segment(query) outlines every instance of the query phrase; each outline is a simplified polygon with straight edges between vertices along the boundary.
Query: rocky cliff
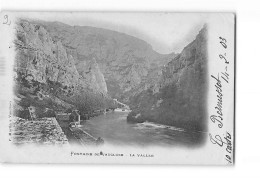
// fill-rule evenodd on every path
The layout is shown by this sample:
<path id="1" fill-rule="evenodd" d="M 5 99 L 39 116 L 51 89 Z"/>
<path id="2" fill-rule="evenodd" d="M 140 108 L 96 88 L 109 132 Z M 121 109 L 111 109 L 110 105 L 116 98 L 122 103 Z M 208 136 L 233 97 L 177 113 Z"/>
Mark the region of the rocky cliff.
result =
<path id="1" fill-rule="evenodd" d="M 24 103 L 27 103 L 27 105 L 42 106 L 50 108 L 78 108 L 84 111 L 88 111 L 105 108 L 110 105 L 113 105 L 112 99 L 107 95 L 107 88 L 104 76 L 100 69 L 99 65 L 94 58 L 90 61 L 77 58 L 65 47 L 59 39 L 51 37 L 48 31 L 40 24 L 21 19 L 17 24 L 16 28 L 17 32 L 15 41 L 14 41 L 16 48 L 16 58 L 14 67 L 15 73 L 16 96 L 22 95 L 20 101 L 20 105 L 24 107 Z"/>
<path id="2" fill-rule="evenodd" d="M 128 122 L 139 122 L 150 121 L 174 126 L 196 131 L 203 131 L 207 130 L 206 126 L 206 105 L 207 83 L 206 75 L 207 73 L 207 27 L 205 26 L 199 33 L 194 41 L 185 47 L 182 52 L 161 69 L 154 71 L 151 78 L 139 88 L 138 92 L 130 99 L 132 112 L 128 116 Z"/>

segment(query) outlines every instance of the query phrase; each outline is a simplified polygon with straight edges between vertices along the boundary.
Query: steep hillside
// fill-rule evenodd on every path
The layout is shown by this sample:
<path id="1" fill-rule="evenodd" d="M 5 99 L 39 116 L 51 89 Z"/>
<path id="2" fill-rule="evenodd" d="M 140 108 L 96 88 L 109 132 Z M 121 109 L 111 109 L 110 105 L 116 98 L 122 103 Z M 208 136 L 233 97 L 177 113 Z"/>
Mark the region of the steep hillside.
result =
<path id="1" fill-rule="evenodd" d="M 206 77 L 207 71 L 207 27 L 205 26 L 199 33 L 194 41 L 185 47 L 181 53 L 172 60 L 161 70 L 153 71 L 154 78 L 150 78 L 143 86 L 140 86 L 138 92 L 130 99 L 132 112 L 128 116 L 128 122 L 139 122 L 150 121 L 174 126 L 196 131 L 203 131 L 207 130 L 206 126 L 206 101 L 207 81 Z"/>

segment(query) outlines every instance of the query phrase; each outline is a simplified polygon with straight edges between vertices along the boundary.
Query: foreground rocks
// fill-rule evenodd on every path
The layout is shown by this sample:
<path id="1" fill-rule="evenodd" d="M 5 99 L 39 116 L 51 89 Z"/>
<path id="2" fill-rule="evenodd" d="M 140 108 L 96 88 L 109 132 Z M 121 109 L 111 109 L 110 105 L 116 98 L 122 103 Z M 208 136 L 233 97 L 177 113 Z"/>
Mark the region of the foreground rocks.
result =
<path id="1" fill-rule="evenodd" d="M 12 117 L 10 121 L 10 141 L 14 144 L 18 145 L 27 144 L 35 144 L 54 145 L 61 146 L 68 145 L 68 141 L 61 128 L 57 122 L 55 118 L 39 118 L 33 121 L 24 119 L 17 117 Z"/>

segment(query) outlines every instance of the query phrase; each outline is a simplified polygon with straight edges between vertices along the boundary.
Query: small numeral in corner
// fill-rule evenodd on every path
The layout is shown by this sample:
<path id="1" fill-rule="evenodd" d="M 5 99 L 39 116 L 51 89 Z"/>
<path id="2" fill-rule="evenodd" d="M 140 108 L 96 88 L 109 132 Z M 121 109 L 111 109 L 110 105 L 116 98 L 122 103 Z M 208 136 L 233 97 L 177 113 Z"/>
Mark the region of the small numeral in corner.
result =
<path id="1" fill-rule="evenodd" d="M 9 21 L 8 15 L 4 15 L 4 20 L 3 24 L 7 25 L 11 25 L 11 21 Z"/>

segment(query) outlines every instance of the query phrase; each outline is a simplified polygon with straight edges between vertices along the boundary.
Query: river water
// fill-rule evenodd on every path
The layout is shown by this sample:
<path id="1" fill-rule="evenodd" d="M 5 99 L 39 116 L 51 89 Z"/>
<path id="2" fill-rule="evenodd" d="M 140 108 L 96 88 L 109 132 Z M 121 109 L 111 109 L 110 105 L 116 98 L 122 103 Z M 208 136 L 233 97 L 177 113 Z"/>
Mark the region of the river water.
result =
<path id="1" fill-rule="evenodd" d="M 162 125 L 149 122 L 139 123 L 134 124 L 132 123 L 127 123 L 127 120 L 126 120 L 128 113 L 124 112 L 112 112 L 106 114 L 95 117 L 81 123 L 82 129 L 90 134 L 95 137 L 99 137 L 103 138 L 106 144 L 118 145 L 123 146 L 123 145 L 140 146 L 176 146 L 181 145 L 192 146 L 197 145 L 202 138 L 205 134 L 198 132 L 188 132 L 183 129 L 170 126 Z"/>

